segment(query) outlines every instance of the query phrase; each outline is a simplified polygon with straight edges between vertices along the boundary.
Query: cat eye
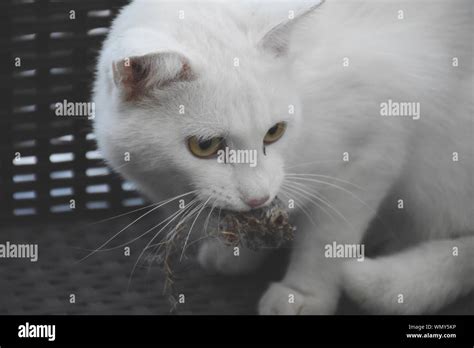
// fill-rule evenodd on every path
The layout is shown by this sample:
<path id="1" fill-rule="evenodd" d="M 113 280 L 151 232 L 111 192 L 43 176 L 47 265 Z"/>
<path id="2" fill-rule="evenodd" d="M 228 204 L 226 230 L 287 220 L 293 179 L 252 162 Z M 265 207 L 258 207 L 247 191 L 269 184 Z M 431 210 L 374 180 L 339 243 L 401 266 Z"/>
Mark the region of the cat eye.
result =
<path id="1" fill-rule="evenodd" d="M 285 132 L 286 128 L 286 123 L 284 122 L 279 122 L 269 129 L 266 134 L 264 138 L 264 144 L 271 144 L 277 141 L 282 137 Z"/>
<path id="2" fill-rule="evenodd" d="M 215 137 L 210 139 L 202 140 L 195 136 L 191 136 L 193 137 L 188 138 L 188 147 L 191 153 L 195 156 L 199 158 L 209 158 L 213 157 L 217 154 L 218 150 L 222 149 L 224 145 L 224 139 L 220 137 Z"/>

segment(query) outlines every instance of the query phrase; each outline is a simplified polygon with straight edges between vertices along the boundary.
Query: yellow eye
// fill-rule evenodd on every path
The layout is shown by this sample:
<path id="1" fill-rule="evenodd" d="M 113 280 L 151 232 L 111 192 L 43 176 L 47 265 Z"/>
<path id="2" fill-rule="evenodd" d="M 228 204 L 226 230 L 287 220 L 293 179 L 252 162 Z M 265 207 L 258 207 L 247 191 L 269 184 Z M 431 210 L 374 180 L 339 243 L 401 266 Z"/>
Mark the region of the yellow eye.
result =
<path id="1" fill-rule="evenodd" d="M 188 147 L 191 153 L 197 157 L 202 158 L 210 158 L 216 155 L 218 150 L 222 148 L 224 143 L 223 138 L 219 137 L 215 137 L 207 140 L 200 140 L 195 136 L 191 136 L 193 137 L 188 138 Z"/>
<path id="2" fill-rule="evenodd" d="M 279 122 L 271 128 L 268 131 L 264 138 L 264 143 L 266 144 L 270 144 L 275 142 L 279 140 L 285 132 L 286 128 L 286 123 L 284 122 Z"/>

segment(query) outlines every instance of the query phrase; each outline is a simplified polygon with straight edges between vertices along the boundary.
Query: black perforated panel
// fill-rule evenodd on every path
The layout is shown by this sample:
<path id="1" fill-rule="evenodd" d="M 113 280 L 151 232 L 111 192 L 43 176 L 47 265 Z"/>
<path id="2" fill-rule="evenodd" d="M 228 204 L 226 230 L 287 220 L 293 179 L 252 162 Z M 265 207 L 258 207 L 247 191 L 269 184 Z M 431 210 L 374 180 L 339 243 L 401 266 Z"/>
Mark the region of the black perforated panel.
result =
<path id="1" fill-rule="evenodd" d="M 105 165 L 96 149 L 94 136 L 91 132 L 90 115 L 58 116 L 56 103 L 89 103 L 95 63 L 100 46 L 118 9 L 128 2 L 124 0 L 96 0 L 92 1 L 76 0 L 3 0 L 0 4 L 1 22 L 1 100 L 0 118 L 1 184 L 0 213 L 2 219 L 24 217 L 73 216 L 123 210 L 127 207 L 139 206 L 144 203 L 130 184 L 122 182 L 117 174 L 111 172 Z"/>

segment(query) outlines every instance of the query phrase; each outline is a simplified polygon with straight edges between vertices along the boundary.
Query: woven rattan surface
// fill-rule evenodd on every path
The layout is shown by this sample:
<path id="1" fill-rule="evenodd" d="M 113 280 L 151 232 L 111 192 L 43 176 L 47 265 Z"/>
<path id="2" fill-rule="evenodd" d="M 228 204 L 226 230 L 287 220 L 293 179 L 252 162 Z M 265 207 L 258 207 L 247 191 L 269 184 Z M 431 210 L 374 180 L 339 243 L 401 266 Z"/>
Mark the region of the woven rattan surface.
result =
<path id="1" fill-rule="evenodd" d="M 91 131 L 91 115 L 58 115 L 58 103 L 90 103 L 95 64 L 101 44 L 116 13 L 128 1 L 120 0 L 2 0 L 0 4 L 0 93 L 2 101 L 0 107 L 0 183 L 2 187 L 2 195 L 0 201 L 0 217 L 2 221 L 24 219 L 36 220 L 55 219 L 62 216 L 83 216 L 100 215 L 102 210 L 122 208 L 142 204 L 135 191 L 128 186 L 123 186 L 119 177 L 105 168 L 101 156 L 97 151 L 94 136 Z M 71 198 L 75 201 L 73 210 L 69 208 Z"/>
<path id="2" fill-rule="evenodd" d="M 95 249 L 131 220 L 127 219 L 90 226 L 85 223 L 68 223 L 40 224 L 25 226 L 2 226 L 2 239 L 17 243 L 39 243 L 39 258 L 37 262 L 31 262 L 27 260 L 1 260 L 0 265 L 0 314 L 169 314 L 172 307 L 168 297 L 162 294 L 165 279 L 161 268 L 154 264 L 149 268 L 145 262 L 137 269 L 129 287 L 129 275 L 138 256 L 144 245 L 144 240 L 131 245 L 131 256 L 125 256 L 123 248 L 112 251 L 100 252 L 81 262 L 76 262 L 88 252 L 84 249 Z M 280 277 L 285 267 L 285 252 L 280 252 L 270 258 L 262 268 L 253 275 L 241 277 L 212 276 L 200 270 L 191 252 L 189 256 L 176 270 L 175 294 L 185 294 L 185 303 L 177 305 L 175 313 L 180 314 L 255 314 L 257 301 L 270 281 Z M 470 296 L 445 309 L 442 313 L 455 314 L 474 314 L 474 296 Z M 154 221 L 149 220 L 132 228 L 112 245 L 117 245 L 136 236 Z M 338 313 L 343 314 L 357 314 L 362 312 L 344 298 Z M 75 305 L 69 302 L 71 293 L 76 295 Z"/>

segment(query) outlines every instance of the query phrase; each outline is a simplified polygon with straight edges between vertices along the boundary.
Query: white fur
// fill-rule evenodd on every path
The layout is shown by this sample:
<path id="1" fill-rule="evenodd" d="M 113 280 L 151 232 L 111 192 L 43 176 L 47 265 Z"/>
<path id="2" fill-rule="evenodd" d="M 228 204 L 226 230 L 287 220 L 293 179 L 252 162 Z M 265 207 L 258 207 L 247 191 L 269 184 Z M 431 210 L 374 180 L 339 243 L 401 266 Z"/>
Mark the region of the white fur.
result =
<path id="1" fill-rule="evenodd" d="M 100 148 L 110 164 L 136 183 L 145 194 L 157 201 L 197 188 L 201 200 L 216 198 L 215 206 L 228 209 L 248 210 L 241 197 L 286 195 L 282 186 L 286 173 L 328 175 L 356 184 L 360 190 L 333 180 L 328 182 L 349 188 L 358 198 L 332 186 L 302 180 L 290 182 L 292 192 L 285 192 L 296 201 L 301 214 L 296 214 L 297 236 L 287 274 L 281 282 L 271 286 L 260 302 L 260 313 L 334 313 L 341 289 L 372 311 L 395 313 L 418 313 L 432 311 L 474 288 L 473 274 L 474 257 L 468 246 L 473 246 L 474 224 L 472 214 L 473 199 L 472 96 L 472 6 L 469 0 L 428 2 L 422 1 L 348 1 L 328 0 L 292 27 L 287 56 L 279 57 L 261 48 L 260 42 L 270 30 L 287 19 L 289 10 L 302 13 L 318 1 L 228 1 L 198 2 L 137 0 L 124 9 L 113 25 L 100 57 L 95 92 L 96 111 L 95 128 Z M 188 58 L 197 79 L 155 91 L 156 102 L 124 103 L 112 76 L 112 64 L 127 57 L 167 51 L 177 52 Z M 377 212 L 380 219 L 392 215 L 400 198 L 404 200 L 404 210 L 396 216 L 409 216 L 411 222 L 395 232 L 395 238 L 410 241 L 408 251 L 359 263 L 324 258 L 323 247 L 331 243 L 360 243 Z M 207 136 L 226 134 L 230 147 L 258 150 L 258 167 L 221 165 L 214 161 L 194 158 L 185 147 L 185 138 L 191 135 Z M 421 102 L 421 119 L 380 117 L 380 103 L 389 100 Z M 199 259 L 210 268 L 223 272 L 233 254 L 214 242 L 204 246 Z M 267 147 L 267 155 L 263 155 L 262 140 L 269 127 L 286 120 L 288 128 L 281 140 Z M 333 207 L 317 207 L 308 195 L 314 187 Z M 253 256 L 241 259 L 242 270 L 249 270 L 260 258 Z M 132 164 L 123 164 L 124 152 L 131 152 Z M 401 305 L 395 301 L 400 292 L 408 302 Z M 452 256 L 452 246 L 460 246 L 460 256 Z M 460 67 L 451 66 L 452 57 L 459 57 Z M 288 294 L 296 295 L 295 305 L 288 304 Z M 186 115 L 178 115 L 179 105 L 186 105 Z M 344 151 L 350 154 L 350 162 L 341 161 Z M 452 162 L 452 152 L 459 152 L 459 162 Z M 295 105 L 295 115 L 288 115 L 289 104 Z M 397 19 L 398 10 L 404 10 L 405 20 Z M 349 67 L 343 67 L 344 57 L 349 58 Z M 238 68 L 233 66 L 236 56 L 241 64 Z M 178 18 L 179 10 L 184 11 L 184 19 Z M 235 274 L 235 264 L 229 270 Z"/>

